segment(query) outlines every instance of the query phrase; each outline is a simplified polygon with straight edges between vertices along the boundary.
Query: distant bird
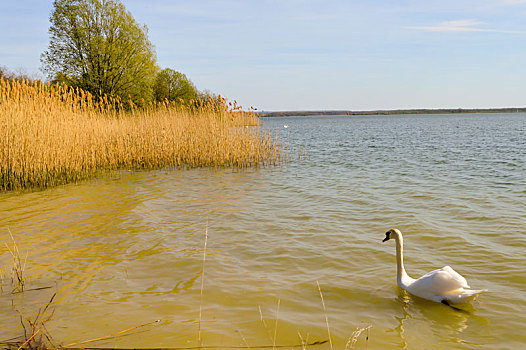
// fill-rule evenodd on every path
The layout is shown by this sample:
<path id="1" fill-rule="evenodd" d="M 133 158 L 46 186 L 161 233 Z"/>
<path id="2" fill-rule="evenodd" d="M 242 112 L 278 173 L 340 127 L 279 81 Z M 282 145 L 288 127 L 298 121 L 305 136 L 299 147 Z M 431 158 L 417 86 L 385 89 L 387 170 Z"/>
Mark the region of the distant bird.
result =
<path id="1" fill-rule="evenodd" d="M 464 303 L 472 301 L 481 293 L 488 290 L 471 290 L 465 278 L 448 266 L 429 272 L 418 279 L 414 279 L 407 275 L 404 267 L 403 258 L 403 237 L 401 232 L 397 229 L 393 228 L 386 232 L 386 236 L 382 242 L 386 242 L 392 238 L 396 241 L 397 269 L 397 282 L 399 286 L 410 293 L 422 298 L 443 303 L 447 305 Z"/>
<path id="2" fill-rule="evenodd" d="M 290 127 L 287 125 L 282 126 L 285 128 L 286 128 Z"/>

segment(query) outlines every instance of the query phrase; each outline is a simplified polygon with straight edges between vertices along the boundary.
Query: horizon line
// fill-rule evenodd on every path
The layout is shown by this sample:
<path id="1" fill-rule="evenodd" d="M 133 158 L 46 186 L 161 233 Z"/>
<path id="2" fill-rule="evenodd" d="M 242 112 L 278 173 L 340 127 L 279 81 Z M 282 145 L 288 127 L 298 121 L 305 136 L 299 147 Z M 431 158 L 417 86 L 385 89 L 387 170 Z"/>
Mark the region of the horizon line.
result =
<path id="1" fill-rule="evenodd" d="M 382 109 L 360 110 L 334 109 L 306 110 L 259 110 L 255 112 L 258 114 L 288 114 L 286 113 L 296 114 L 303 113 L 324 115 L 325 114 L 330 114 L 334 115 L 339 114 L 362 114 L 385 113 L 393 114 L 395 113 L 412 112 L 431 113 L 435 112 L 456 113 L 466 113 L 489 112 L 526 112 L 526 107 L 492 107 L 488 108 L 419 108 L 397 109 Z"/>

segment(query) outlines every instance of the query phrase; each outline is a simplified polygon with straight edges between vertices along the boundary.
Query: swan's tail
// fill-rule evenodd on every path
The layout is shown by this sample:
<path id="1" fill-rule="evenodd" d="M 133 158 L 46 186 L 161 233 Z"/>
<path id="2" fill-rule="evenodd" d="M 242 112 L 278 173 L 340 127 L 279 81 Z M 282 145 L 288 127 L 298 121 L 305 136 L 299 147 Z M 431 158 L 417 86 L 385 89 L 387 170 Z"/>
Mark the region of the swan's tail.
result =
<path id="1" fill-rule="evenodd" d="M 448 301 L 449 303 L 454 304 L 468 303 L 476 299 L 478 295 L 484 292 L 487 292 L 487 289 L 477 290 L 475 290 L 465 289 L 462 288 L 449 295 L 447 295 L 444 299 Z"/>

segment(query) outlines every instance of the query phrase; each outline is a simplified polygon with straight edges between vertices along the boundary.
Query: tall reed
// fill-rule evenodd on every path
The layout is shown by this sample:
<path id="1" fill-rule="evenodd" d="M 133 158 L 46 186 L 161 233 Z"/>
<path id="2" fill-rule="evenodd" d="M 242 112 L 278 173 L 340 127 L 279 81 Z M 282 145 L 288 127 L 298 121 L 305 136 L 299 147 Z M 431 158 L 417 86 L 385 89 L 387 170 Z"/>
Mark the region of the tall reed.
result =
<path id="1" fill-rule="evenodd" d="M 83 180 L 99 173 L 121 169 L 150 169 L 166 167 L 248 167 L 278 164 L 286 158 L 282 146 L 270 133 L 258 127 L 246 127 L 260 125 L 258 117 L 254 113 L 241 111 L 238 105 L 230 106 L 222 99 L 218 102 L 190 101 L 186 104 L 167 101 L 138 108 L 131 103 L 106 97 L 98 99 L 82 90 L 36 82 L 10 81 L 0 78 L 0 190 L 14 190 L 34 187 L 43 188 Z"/>

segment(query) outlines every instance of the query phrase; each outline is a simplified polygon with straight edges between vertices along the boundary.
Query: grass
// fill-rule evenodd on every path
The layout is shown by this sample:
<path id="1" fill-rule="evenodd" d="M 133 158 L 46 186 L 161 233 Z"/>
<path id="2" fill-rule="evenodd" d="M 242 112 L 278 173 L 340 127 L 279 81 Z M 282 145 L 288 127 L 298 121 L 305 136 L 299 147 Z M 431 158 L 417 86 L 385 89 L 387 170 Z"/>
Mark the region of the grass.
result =
<path id="1" fill-rule="evenodd" d="M 229 106 L 224 99 L 219 105 L 200 101 L 190 101 L 185 104 L 170 102 L 151 104 L 144 108 L 138 108 L 132 104 L 105 97 L 97 101 L 91 94 L 80 90 L 38 82 L 10 81 L 0 78 L 0 190 L 16 190 L 30 188 L 44 188 L 87 179 L 98 174 L 123 169 L 152 169 L 168 167 L 256 167 L 281 163 L 286 157 L 283 148 L 271 134 L 258 127 L 252 128 L 246 127 L 260 125 L 259 119 L 253 112 L 244 112 L 236 104 Z"/>
<path id="2" fill-rule="evenodd" d="M 333 350 L 332 340 L 330 330 L 329 322 L 326 309 L 324 300 L 322 292 L 320 285 L 318 281 L 316 281 L 322 304 L 324 312 L 327 330 L 328 337 L 329 341 L 330 349 Z"/>
<path id="3" fill-rule="evenodd" d="M 356 329 L 349 338 L 346 344 L 345 349 L 346 350 L 350 349 L 354 349 L 354 347 L 359 337 L 362 333 L 362 332 L 366 331 L 366 335 L 365 339 L 366 343 L 366 349 L 367 347 L 369 338 L 369 334 L 370 330 L 373 327 L 370 325 L 368 325 L 364 327 L 357 327 Z"/>
<path id="4" fill-rule="evenodd" d="M 20 293 L 24 291 L 25 285 L 25 279 L 24 275 L 25 265 L 27 258 L 26 254 L 26 259 L 22 260 L 18 246 L 10 230 L 8 230 L 11 240 L 12 244 L 11 248 L 6 242 L 5 245 L 11 256 L 12 260 L 11 273 L 10 275 L 11 279 L 11 293 Z"/>
<path id="5" fill-rule="evenodd" d="M 39 309 L 37 315 L 32 319 L 29 317 L 23 317 L 20 313 L 20 321 L 24 331 L 23 342 L 18 346 L 17 350 L 25 349 L 32 350 L 41 350 L 50 348 L 49 345 L 53 346 L 53 340 L 46 328 L 46 324 L 52 320 L 54 312 L 54 309 L 50 307 L 57 293 L 54 293 L 48 302 L 44 307 Z"/>
<path id="6" fill-rule="evenodd" d="M 200 348 L 202 345 L 201 331 L 202 311 L 203 294 L 204 286 L 205 265 L 206 259 L 206 255 L 208 236 L 208 222 L 206 227 L 205 234 L 205 238 L 203 252 L 203 256 L 202 269 L 201 276 L 200 297 L 199 313 L 198 326 L 198 342 Z"/>

